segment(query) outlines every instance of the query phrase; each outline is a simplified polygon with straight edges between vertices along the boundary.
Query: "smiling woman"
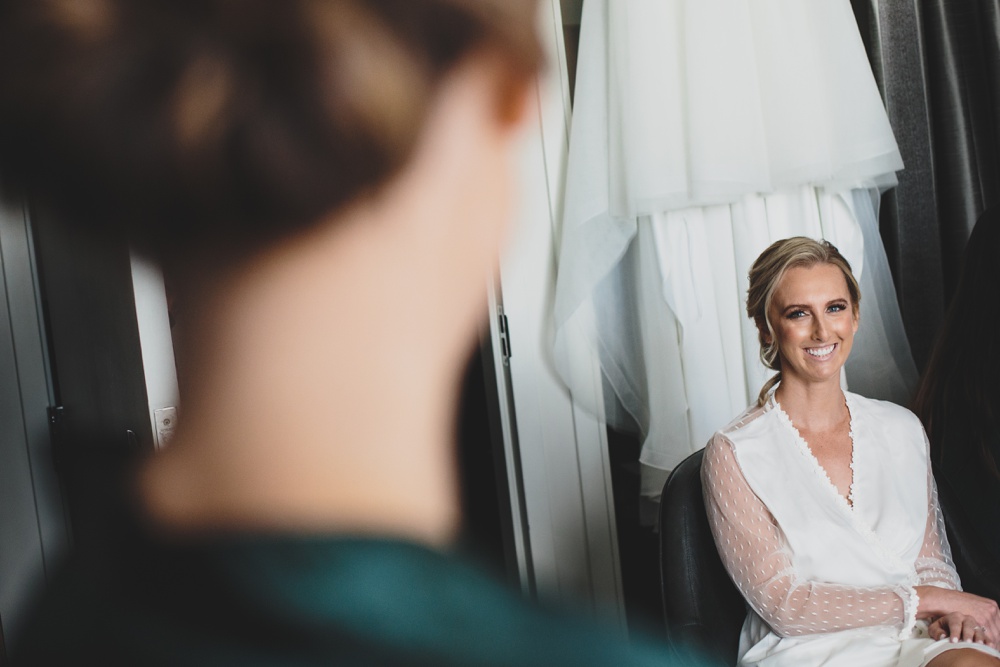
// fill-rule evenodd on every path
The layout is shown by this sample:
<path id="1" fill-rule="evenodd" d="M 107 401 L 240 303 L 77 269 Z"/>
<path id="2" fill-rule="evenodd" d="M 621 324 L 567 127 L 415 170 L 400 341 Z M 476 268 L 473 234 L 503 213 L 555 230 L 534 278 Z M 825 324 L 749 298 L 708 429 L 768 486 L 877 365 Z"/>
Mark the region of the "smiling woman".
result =
<path id="1" fill-rule="evenodd" d="M 794 330 L 808 334 L 802 326 L 811 323 L 815 334 L 817 319 L 822 327 L 827 321 L 827 310 L 835 301 L 844 305 L 849 304 L 854 326 L 851 335 L 856 331 L 861 297 L 860 288 L 847 261 L 833 245 L 825 241 L 818 242 L 805 237 L 794 237 L 773 244 L 761 254 L 750 270 L 750 286 L 747 299 L 747 315 L 757 326 L 760 345 L 760 357 L 765 366 L 779 372 L 761 388 L 757 403 L 762 406 L 768 393 L 783 377 L 782 357 L 776 339 L 775 324 L 808 316 L 807 322 L 799 323 Z M 799 280 L 785 279 L 790 272 L 807 271 L 814 268 L 820 269 L 822 275 L 811 275 L 810 286 L 802 285 Z M 840 367 L 846 359 L 850 350 L 849 346 L 840 360 Z M 831 303 L 821 302 L 824 291 Z M 834 270 L 839 270 L 842 281 L 835 277 Z"/>
<path id="2" fill-rule="evenodd" d="M 788 270 L 775 291 L 770 313 L 774 335 L 766 337 L 769 343 L 777 341 L 779 355 L 784 361 L 782 377 L 786 385 L 801 381 L 824 381 L 833 372 L 838 372 L 849 354 L 858 325 L 857 310 L 848 292 L 842 272 L 833 265 L 817 265 L 810 267 L 795 267 Z"/>
<path id="3" fill-rule="evenodd" d="M 702 472 L 709 518 L 722 561 L 750 606 L 740 641 L 740 665 L 784 666 L 806 664 L 944 667 L 959 658 L 977 665 L 1000 665 L 1000 615 L 995 602 L 962 592 L 952 563 L 929 464 L 926 438 L 915 415 L 895 405 L 842 391 L 841 372 L 859 325 L 860 290 L 848 263 L 830 243 L 797 237 L 773 243 L 751 267 L 746 311 L 758 328 L 761 360 L 778 373 L 762 388 L 758 402 L 715 435 L 706 448 Z"/>

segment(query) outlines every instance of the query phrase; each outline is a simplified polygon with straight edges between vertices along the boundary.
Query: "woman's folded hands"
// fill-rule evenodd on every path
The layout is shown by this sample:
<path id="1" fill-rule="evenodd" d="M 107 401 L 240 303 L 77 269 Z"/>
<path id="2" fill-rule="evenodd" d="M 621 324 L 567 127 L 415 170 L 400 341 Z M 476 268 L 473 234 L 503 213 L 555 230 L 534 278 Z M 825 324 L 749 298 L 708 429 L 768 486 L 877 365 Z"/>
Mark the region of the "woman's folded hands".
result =
<path id="1" fill-rule="evenodd" d="M 929 628 L 930 636 L 936 639 L 949 637 L 956 641 L 979 641 L 994 648 L 1000 649 L 1000 609 L 996 601 L 969 593 L 942 588 L 937 586 L 928 585 L 915 587 L 919 598 L 918 617 L 932 622 Z"/>

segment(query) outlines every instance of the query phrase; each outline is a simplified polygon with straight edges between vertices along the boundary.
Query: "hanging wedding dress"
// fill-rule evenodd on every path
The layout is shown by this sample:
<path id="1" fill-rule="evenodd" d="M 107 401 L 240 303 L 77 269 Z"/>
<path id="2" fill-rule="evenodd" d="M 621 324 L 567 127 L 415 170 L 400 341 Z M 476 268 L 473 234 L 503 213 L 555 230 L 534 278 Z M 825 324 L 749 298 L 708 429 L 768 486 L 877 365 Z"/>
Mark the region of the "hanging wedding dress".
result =
<path id="1" fill-rule="evenodd" d="M 580 403 L 604 416 L 613 427 L 638 430 L 642 438 L 643 494 L 658 496 L 665 472 L 703 445 L 714 431 L 749 404 L 768 374 L 757 358 L 756 334 L 743 309 L 749 264 L 771 242 L 794 234 L 828 238 L 846 255 L 862 284 L 861 326 L 845 379 L 853 389 L 878 398 L 906 402 L 916 379 L 877 225 L 878 191 L 894 184 L 901 161 L 848 0 L 588 0 L 584 3 L 555 304 L 555 364 Z M 606 381 L 602 405 L 587 405 L 590 388 L 575 385 L 575 369 L 588 363 L 581 355 L 597 355 Z"/>

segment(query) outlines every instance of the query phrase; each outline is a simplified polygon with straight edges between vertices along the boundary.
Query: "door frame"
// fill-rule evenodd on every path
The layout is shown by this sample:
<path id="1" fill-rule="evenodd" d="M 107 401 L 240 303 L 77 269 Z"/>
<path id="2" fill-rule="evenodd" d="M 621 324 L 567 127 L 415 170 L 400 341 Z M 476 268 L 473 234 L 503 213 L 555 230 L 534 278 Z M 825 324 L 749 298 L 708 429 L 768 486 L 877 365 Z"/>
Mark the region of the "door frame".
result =
<path id="1" fill-rule="evenodd" d="M 521 472 L 511 475 L 511 498 L 523 498 L 523 507 L 513 506 L 523 590 L 537 589 L 539 597 L 580 604 L 581 599 L 603 613 L 612 612 L 623 632 L 626 627 L 605 415 L 591 414 L 579 406 L 555 371 L 552 359 L 553 320 L 552 315 L 571 115 L 570 93 L 560 0 L 544 0 L 539 23 L 549 66 L 537 83 L 537 111 L 523 140 L 521 205 L 515 229 L 501 262 L 499 286 L 491 295 L 491 313 L 506 315 L 507 331 L 500 332 L 500 317 L 490 318 L 498 380 L 510 383 L 500 387 L 500 396 L 511 395 L 510 405 L 504 406 L 508 470 Z M 573 371 L 581 376 L 574 386 L 588 388 L 592 396 L 578 398 L 586 405 L 603 406 L 602 378 L 597 357 L 589 350 L 577 356 L 588 362 Z M 501 337 L 508 335 L 511 355 L 503 360 Z"/>

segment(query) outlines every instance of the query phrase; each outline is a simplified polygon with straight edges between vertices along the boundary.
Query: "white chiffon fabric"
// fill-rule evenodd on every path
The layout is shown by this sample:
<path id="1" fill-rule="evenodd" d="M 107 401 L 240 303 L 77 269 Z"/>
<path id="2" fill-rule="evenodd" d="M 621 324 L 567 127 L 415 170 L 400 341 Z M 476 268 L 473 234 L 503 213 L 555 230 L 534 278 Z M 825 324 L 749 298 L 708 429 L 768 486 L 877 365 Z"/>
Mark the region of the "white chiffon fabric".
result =
<path id="1" fill-rule="evenodd" d="M 916 621 L 918 599 L 914 587 L 927 584 L 960 591 L 931 472 L 926 438 L 918 419 L 903 407 L 847 393 L 851 424 L 853 480 L 849 499 L 843 498 L 772 394 L 765 406 L 751 408 L 713 437 L 706 448 L 702 474 L 709 521 L 725 567 L 748 603 L 748 616 L 741 634 L 739 664 L 772 667 L 822 664 L 831 666 L 918 667 L 948 649 L 970 647 L 995 655 L 999 654 L 981 645 L 929 639 L 925 623 Z"/>
<path id="2" fill-rule="evenodd" d="M 747 270 L 758 254 L 773 241 L 795 235 L 826 237 L 843 251 L 863 284 L 862 322 L 853 362 L 847 368 L 847 382 L 869 395 L 904 402 L 917 381 L 877 226 L 878 191 L 893 184 L 902 163 L 856 27 L 849 0 L 589 0 L 584 4 L 554 310 L 556 367 L 572 389 L 580 355 L 597 355 L 605 378 L 605 406 L 587 405 L 589 387 L 574 391 L 575 399 L 604 416 L 612 427 L 637 430 L 642 438 L 643 495 L 658 496 L 666 471 L 704 444 L 713 432 L 754 398 L 768 374 L 758 360 L 756 335 L 743 310 Z"/>
<path id="3" fill-rule="evenodd" d="M 890 174 L 903 166 L 848 2 L 783 0 L 629 0 L 607 3 L 608 56 L 609 194 L 611 214 L 633 216 L 655 211 L 729 201 L 748 192 L 768 192 L 796 183 L 853 183 Z"/>

